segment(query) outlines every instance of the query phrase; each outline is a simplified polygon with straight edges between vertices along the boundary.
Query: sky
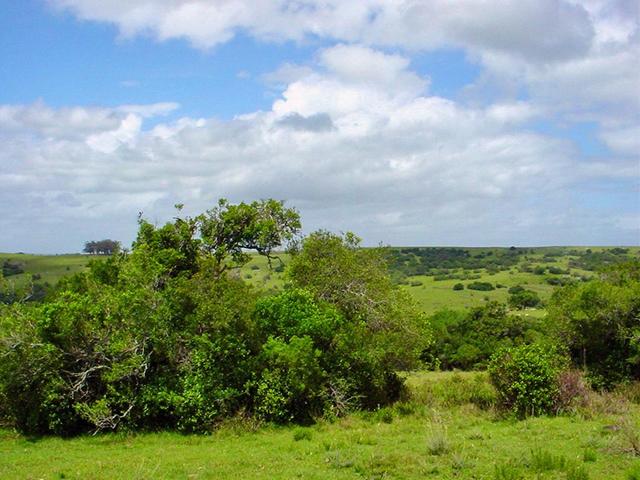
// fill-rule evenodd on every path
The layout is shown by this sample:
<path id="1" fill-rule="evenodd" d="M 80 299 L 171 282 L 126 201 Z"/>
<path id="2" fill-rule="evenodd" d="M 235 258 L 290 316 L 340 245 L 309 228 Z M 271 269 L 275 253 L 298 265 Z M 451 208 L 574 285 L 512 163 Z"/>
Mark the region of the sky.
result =
<path id="1" fill-rule="evenodd" d="M 223 196 L 233 202 L 275 198 L 300 211 L 305 233 L 320 229 L 358 234 L 366 245 L 536 246 L 541 245 L 639 245 L 640 237 L 640 1 L 628 0 L 0 0 L 0 252 L 62 253 L 80 251 L 86 241 L 112 237 L 127 247 L 136 236 L 138 214 L 160 225 L 176 216 L 175 203 L 185 204 L 184 214 L 195 215 L 213 207 Z"/>

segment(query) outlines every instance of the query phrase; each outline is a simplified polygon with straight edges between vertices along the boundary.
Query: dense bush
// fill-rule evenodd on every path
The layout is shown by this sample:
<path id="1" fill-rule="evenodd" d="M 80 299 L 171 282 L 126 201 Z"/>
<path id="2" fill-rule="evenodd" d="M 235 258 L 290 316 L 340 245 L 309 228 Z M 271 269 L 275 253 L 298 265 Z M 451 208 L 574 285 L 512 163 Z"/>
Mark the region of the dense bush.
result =
<path id="1" fill-rule="evenodd" d="M 263 297 L 229 271 L 248 260 L 247 248 L 271 255 L 271 249 L 292 237 L 298 227 L 297 214 L 274 201 L 235 205 L 222 202 L 215 209 L 195 218 L 178 219 L 159 228 L 141 219 L 139 233 L 131 253 L 121 253 L 90 264 L 87 271 L 61 281 L 51 298 L 41 305 L 0 307 L 0 416 L 6 416 L 21 432 L 71 434 L 95 430 L 175 428 L 184 431 L 205 431 L 241 410 L 275 422 L 304 421 L 326 413 L 339 415 L 353 408 L 373 408 L 398 398 L 402 383 L 394 371 L 400 365 L 415 365 L 414 357 L 427 331 L 416 312 L 386 276 L 384 260 L 322 232 L 305 241 L 296 262 L 313 281 L 306 281 L 300 270 L 291 274 L 292 288 L 278 295 Z M 341 275 L 328 275 L 328 269 Z"/>
<path id="2" fill-rule="evenodd" d="M 496 302 L 491 302 L 484 306 L 473 308 L 469 312 L 445 310 L 437 313 L 430 318 L 434 336 L 434 343 L 423 351 L 422 357 L 425 362 L 433 368 L 451 369 L 458 368 L 463 370 L 484 368 L 492 354 L 501 348 L 530 342 L 539 335 L 540 326 L 536 320 L 508 314 L 506 307 Z"/>
<path id="3" fill-rule="evenodd" d="M 14 261 L 6 258 L 2 264 L 2 276 L 7 277 L 24 273 L 24 265 L 22 262 Z"/>
<path id="4" fill-rule="evenodd" d="M 508 302 L 510 307 L 520 309 L 535 307 L 539 306 L 541 304 L 541 300 L 536 292 L 528 290 L 523 290 L 516 293 L 512 293 L 509 297 Z"/>
<path id="5" fill-rule="evenodd" d="M 563 287 L 555 292 L 549 305 L 548 328 L 551 335 L 567 346 L 575 365 L 587 370 L 588 376 L 594 386 L 608 388 L 619 382 L 630 379 L 640 379 L 640 260 L 613 265 L 602 272 L 598 279 L 580 284 Z"/>
<path id="6" fill-rule="evenodd" d="M 494 290 L 494 286 L 491 283 L 487 282 L 472 282 L 467 285 L 467 289 L 481 291 L 490 291 Z"/>
<path id="7" fill-rule="evenodd" d="M 530 344 L 500 350 L 492 356 L 488 369 L 491 381 L 497 390 L 502 406 L 514 412 L 519 416 L 538 415 L 553 412 L 559 392 L 558 379 L 561 372 L 566 369 L 567 360 L 553 348 L 536 344 Z"/>
<path id="8" fill-rule="evenodd" d="M 360 248 L 360 239 L 351 233 L 341 236 L 321 231 L 310 235 L 304 240 L 301 251 L 293 255 L 287 271 L 288 279 L 295 285 L 311 292 L 316 300 L 333 304 L 346 320 L 366 330 L 367 336 L 390 368 L 401 369 L 416 368 L 418 355 L 431 341 L 428 319 L 416 307 L 415 301 L 409 293 L 396 287 L 389 276 L 387 251 L 380 248 Z"/>

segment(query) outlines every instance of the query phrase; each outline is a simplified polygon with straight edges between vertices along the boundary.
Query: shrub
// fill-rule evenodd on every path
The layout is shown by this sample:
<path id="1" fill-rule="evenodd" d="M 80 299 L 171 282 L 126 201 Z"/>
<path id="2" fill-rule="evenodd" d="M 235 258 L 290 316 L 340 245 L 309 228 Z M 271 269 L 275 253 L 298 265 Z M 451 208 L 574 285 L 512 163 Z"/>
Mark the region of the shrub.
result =
<path id="1" fill-rule="evenodd" d="M 464 285 L 461 283 L 457 283 L 453 286 L 453 290 L 457 291 L 464 290 Z"/>
<path id="2" fill-rule="evenodd" d="M 553 412 L 558 392 L 558 376 L 566 365 L 566 360 L 553 348 L 536 344 L 503 349 L 494 354 L 489 365 L 489 370 L 491 381 L 498 391 L 498 395 L 503 407 L 512 411 L 520 417 L 531 415 L 539 415 Z"/>
<path id="3" fill-rule="evenodd" d="M 560 372 L 557 379 L 558 386 L 558 390 L 556 398 L 555 407 L 556 412 L 572 412 L 580 408 L 584 408 L 588 406 L 591 394 L 592 393 L 584 377 L 583 372 L 579 370 L 570 369 Z"/>
<path id="4" fill-rule="evenodd" d="M 293 237 L 300 225 L 297 213 L 272 200 L 236 205 L 221 201 L 217 207 L 195 218 L 179 218 L 159 228 L 140 218 L 138 235 L 131 252 L 121 252 L 104 261 L 91 262 L 86 271 L 62 281 L 43 305 L 0 307 L 0 417 L 8 417 L 12 425 L 27 434 L 64 434 L 121 429 L 178 429 L 184 431 L 206 431 L 242 413 L 275 422 L 307 421 L 327 412 L 337 416 L 353 408 L 377 408 L 399 398 L 403 383 L 396 370 L 416 365 L 418 354 L 430 340 L 428 324 L 405 292 L 393 285 L 387 273 L 386 258 L 381 250 L 359 249 L 356 237 L 318 233 L 307 239 L 293 261 L 290 279 L 296 288 L 259 300 L 255 289 L 230 272 L 250 261 L 247 249 L 267 254 Z"/>
<path id="5" fill-rule="evenodd" d="M 550 334 L 566 345 L 575 364 L 586 368 L 591 384 L 599 388 L 610 388 L 618 383 L 633 379 L 640 380 L 640 341 L 638 321 L 638 312 L 640 312 L 640 261 L 636 260 L 616 265 L 602 272 L 599 279 L 582 284 L 572 285 L 556 290 L 549 305 L 548 328 Z"/>
<path id="6" fill-rule="evenodd" d="M 541 300 L 536 292 L 528 290 L 523 290 L 517 293 L 511 294 L 508 301 L 510 307 L 518 309 L 522 309 L 530 307 L 536 307 L 541 304 Z"/>
<path id="7" fill-rule="evenodd" d="M 494 290 L 494 288 L 492 284 L 488 282 L 472 282 L 467 285 L 467 289 L 481 291 L 490 291 Z"/>
<path id="8" fill-rule="evenodd" d="M 467 312 L 450 311 L 444 310 L 433 315 L 430 319 L 434 334 L 435 342 L 422 352 L 422 359 L 432 368 L 450 369 L 455 368 L 464 369 L 485 368 L 489 359 L 499 348 L 517 345 L 531 341 L 539 327 L 539 321 L 522 316 L 510 315 L 504 305 L 494 302 L 490 302 L 483 306 L 474 308 Z"/>
<path id="9" fill-rule="evenodd" d="M 24 266 L 23 262 L 13 261 L 9 259 L 5 259 L 2 265 L 2 276 L 7 277 L 24 273 Z"/>

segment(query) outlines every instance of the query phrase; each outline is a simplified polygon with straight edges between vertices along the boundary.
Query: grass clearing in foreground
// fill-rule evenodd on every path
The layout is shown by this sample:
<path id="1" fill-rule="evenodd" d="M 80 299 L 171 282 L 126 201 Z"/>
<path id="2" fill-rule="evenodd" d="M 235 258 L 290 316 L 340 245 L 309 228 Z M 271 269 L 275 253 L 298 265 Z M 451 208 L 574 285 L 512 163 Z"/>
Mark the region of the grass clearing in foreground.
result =
<path id="1" fill-rule="evenodd" d="M 211 435 L 182 435 L 173 433 L 111 434 L 64 439 L 54 437 L 31 440 L 5 430 L 0 433 L 0 479 L 59 478 L 106 479 L 188 478 L 331 479 L 373 478 L 398 479 L 428 478 L 441 479 L 636 479 L 640 468 L 640 458 L 631 453 L 620 424 L 640 421 L 640 407 L 631 404 L 629 412 L 594 415 L 590 418 L 573 417 L 533 418 L 522 421 L 500 418 L 491 409 L 483 410 L 465 400 L 463 387 L 452 395 L 445 387 L 458 383 L 464 387 L 486 377 L 481 373 L 420 373 L 409 376 L 408 383 L 413 395 L 405 402 L 378 412 L 353 414 L 333 423 L 321 421 L 310 427 L 286 427 L 264 426 L 256 431 L 236 425 L 226 425 Z"/>

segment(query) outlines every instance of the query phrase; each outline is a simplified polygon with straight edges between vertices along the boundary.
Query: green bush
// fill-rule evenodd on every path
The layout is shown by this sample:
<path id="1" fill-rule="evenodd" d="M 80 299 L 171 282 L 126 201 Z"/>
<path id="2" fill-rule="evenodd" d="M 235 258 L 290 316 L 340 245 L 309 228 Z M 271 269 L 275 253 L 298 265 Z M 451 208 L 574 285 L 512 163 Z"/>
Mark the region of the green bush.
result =
<path id="1" fill-rule="evenodd" d="M 567 360 L 554 348 L 537 344 L 531 344 L 512 348 L 502 349 L 492 356 L 488 369 L 491 381 L 498 392 L 500 402 L 504 408 L 512 411 L 521 417 L 526 416 L 553 413 L 558 391 L 558 376 L 567 366 Z"/>
<path id="2" fill-rule="evenodd" d="M 261 296 L 254 288 L 227 272 L 249 261 L 248 248 L 266 254 L 292 236 L 300 226 L 297 213 L 272 200 L 236 205 L 221 201 L 217 207 L 195 218 L 179 218 L 159 228 L 141 219 L 137 238 L 130 253 L 124 252 L 90 263 L 86 271 L 62 281 L 42 305 L 0 305 L 0 417 L 27 434 L 65 434 L 122 429 L 177 429 L 183 431 L 207 431 L 241 412 L 273 422 L 307 421 L 323 414 L 341 415 L 353 408 L 377 408 L 398 398 L 403 387 L 396 369 L 416 365 L 418 354 L 430 340 L 428 324 L 402 291 L 391 283 L 382 252 L 359 248 L 354 236 L 341 237 L 323 232 L 310 236 L 292 261 L 291 288 L 275 296 Z"/>
<path id="3" fill-rule="evenodd" d="M 487 282 L 472 282 L 467 285 L 467 289 L 481 291 L 490 291 L 494 290 L 494 286 L 491 283 Z"/>
<path id="4" fill-rule="evenodd" d="M 539 333 L 540 328 L 538 320 L 509 314 L 505 306 L 496 302 L 490 302 L 483 306 L 474 308 L 467 312 L 443 310 L 430 317 L 430 322 L 434 332 L 434 342 L 422 352 L 422 359 L 431 368 L 451 369 L 458 368 L 463 370 L 485 368 L 490 357 L 500 348 L 531 342 Z"/>
<path id="5" fill-rule="evenodd" d="M 517 293 L 511 294 L 508 301 L 510 307 L 518 309 L 530 308 L 539 306 L 541 304 L 541 300 L 537 293 L 532 291 L 523 289 L 523 290 Z"/>
<path id="6" fill-rule="evenodd" d="M 464 284 L 460 283 L 456 283 L 453 287 L 453 290 L 457 291 L 464 290 Z"/>
<path id="7" fill-rule="evenodd" d="M 640 260 L 635 260 L 612 266 L 601 272 L 600 278 L 581 284 L 572 285 L 556 290 L 549 304 L 548 329 L 551 335 L 568 347 L 571 356 L 576 366 L 586 367 L 588 377 L 593 385 L 599 388 L 610 388 L 621 382 L 640 379 L 640 326 L 638 321 L 640 309 Z"/>

